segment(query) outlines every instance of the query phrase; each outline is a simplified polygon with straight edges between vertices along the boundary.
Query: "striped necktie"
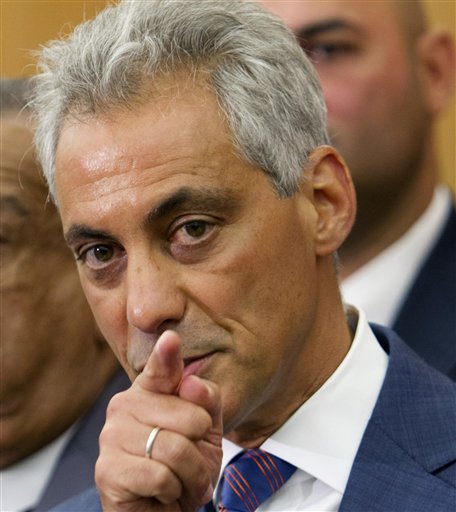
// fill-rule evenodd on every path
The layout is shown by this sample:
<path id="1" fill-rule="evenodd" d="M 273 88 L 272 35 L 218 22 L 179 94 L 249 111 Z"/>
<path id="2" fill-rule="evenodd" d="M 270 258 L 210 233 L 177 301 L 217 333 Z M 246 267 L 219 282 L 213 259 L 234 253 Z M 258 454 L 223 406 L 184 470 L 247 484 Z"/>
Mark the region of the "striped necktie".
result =
<path id="1" fill-rule="evenodd" d="M 220 499 L 218 507 L 219 512 L 253 512 L 265 501 L 282 487 L 295 471 L 296 467 L 260 449 L 251 449 L 243 452 L 233 459 L 225 468 L 221 484 Z"/>

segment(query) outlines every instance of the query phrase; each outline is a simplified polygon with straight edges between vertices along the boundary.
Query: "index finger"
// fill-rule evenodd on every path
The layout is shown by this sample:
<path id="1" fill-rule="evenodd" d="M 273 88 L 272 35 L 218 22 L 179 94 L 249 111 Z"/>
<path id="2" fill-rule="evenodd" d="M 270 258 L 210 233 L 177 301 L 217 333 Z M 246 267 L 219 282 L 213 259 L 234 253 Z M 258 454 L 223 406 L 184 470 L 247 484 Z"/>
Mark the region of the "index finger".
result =
<path id="1" fill-rule="evenodd" d="M 184 362 L 181 352 L 181 343 L 178 335 L 175 331 L 168 330 L 161 335 L 150 355 L 144 369 L 136 379 L 133 385 L 138 385 L 144 390 L 158 393 L 169 394 L 175 394 L 183 377 Z"/>

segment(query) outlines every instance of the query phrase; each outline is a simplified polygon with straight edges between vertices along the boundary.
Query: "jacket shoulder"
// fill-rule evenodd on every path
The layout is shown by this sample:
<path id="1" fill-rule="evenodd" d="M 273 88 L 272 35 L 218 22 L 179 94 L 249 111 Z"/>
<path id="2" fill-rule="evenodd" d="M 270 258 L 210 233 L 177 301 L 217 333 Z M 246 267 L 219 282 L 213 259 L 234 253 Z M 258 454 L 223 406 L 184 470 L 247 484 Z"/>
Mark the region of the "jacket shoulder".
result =
<path id="1" fill-rule="evenodd" d="M 426 364 L 392 331 L 378 326 L 373 326 L 374 333 L 385 351 L 389 354 L 389 364 L 383 385 L 354 462 L 340 511 L 396 512 L 443 511 L 450 510 L 456 501 L 456 385 L 448 378 Z"/>
<path id="2" fill-rule="evenodd" d="M 419 354 L 431 365 L 456 380 L 456 226 L 456 211 L 454 205 L 439 237 L 429 255 L 418 272 L 393 325 L 393 329 Z"/>

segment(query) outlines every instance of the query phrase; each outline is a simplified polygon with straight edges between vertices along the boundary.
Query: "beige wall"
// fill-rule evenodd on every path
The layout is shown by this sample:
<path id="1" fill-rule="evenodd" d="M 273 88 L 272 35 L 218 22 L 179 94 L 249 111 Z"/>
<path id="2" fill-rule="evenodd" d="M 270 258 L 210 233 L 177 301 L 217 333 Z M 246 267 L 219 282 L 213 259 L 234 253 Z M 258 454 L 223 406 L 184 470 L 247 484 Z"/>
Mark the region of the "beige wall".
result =
<path id="1" fill-rule="evenodd" d="M 456 140 L 456 106 L 455 97 L 453 94 L 453 98 L 440 120 L 437 126 L 436 135 L 442 172 L 442 176 L 446 183 L 450 184 L 454 192 L 456 192 L 456 154 L 455 150 Z M 456 0 L 426 0 L 424 3 L 427 9 L 430 21 L 434 25 L 449 28 L 456 38 Z"/>
<path id="2" fill-rule="evenodd" d="M 51 39 L 55 38 L 61 33 L 68 33 L 77 24 L 84 19 L 90 19 L 109 2 L 102 0 L 0 0 L 1 42 L 0 54 L 1 60 L 1 67 L 0 71 L 2 76 L 18 76 L 34 74 L 34 60 L 30 50 L 38 50 L 40 45 Z"/>
<path id="3" fill-rule="evenodd" d="M 54 38 L 60 33 L 66 33 L 83 19 L 91 18 L 109 2 L 102 0 L 0 0 L 0 15 L 1 29 L 0 52 L 0 72 L 2 76 L 14 76 L 29 75 L 34 73 L 34 61 L 30 50 L 35 50 L 48 40 Z M 455 99 L 452 100 L 437 127 L 437 140 L 443 179 L 456 191 L 456 173 L 455 150 L 456 130 Z M 456 0 L 423 0 L 433 24 L 450 28 L 456 34 Z"/>

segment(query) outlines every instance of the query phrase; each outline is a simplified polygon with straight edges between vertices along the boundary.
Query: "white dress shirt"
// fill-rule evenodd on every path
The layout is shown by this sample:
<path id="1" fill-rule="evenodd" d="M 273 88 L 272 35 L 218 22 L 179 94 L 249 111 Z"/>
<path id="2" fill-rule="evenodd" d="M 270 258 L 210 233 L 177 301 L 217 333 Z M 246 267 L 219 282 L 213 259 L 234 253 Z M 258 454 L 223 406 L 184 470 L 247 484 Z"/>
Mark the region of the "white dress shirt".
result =
<path id="1" fill-rule="evenodd" d="M 448 189 L 440 186 L 435 190 L 432 202 L 412 227 L 397 241 L 357 271 L 345 279 L 341 284 L 342 295 L 347 303 L 354 304 L 365 312 L 369 321 L 388 326 L 393 325 L 402 303 L 412 284 L 418 271 L 432 250 L 445 225 L 451 210 L 451 195 Z"/>
<path id="2" fill-rule="evenodd" d="M 318 391 L 295 412 L 280 429 L 264 442 L 261 448 L 296 466 L 297 470 L 281 489 L 258 508 L 258 512 L 275 511 L 279 512 L 294 511 L 337 511 L 339 507 L 360 442 L 378 397 L 385 376 L 388 363 L 388 356 L 380 346 L 368 324 L 364 313 L 360 311 L 353 343 L 347 355 L 337 369 Z M 232 458 L 243 449 L 224 439 L 223 445 L 222 471 Z M 214 496 L 218 496 L 219 490 L 217 486 Z"/>
<path id="3" fill-rule="evenodd" d="M 74 425 L 56 439 L 38 451 L 21 461 L 7 468 L 0 471 L 0 491 L 1 499 L 0 508 L 1 512 L 19 512 L 36 507 L 39 502 L 51 476 L 55 466 L 66 445 L 69 441 L 76 426 Z"/>

